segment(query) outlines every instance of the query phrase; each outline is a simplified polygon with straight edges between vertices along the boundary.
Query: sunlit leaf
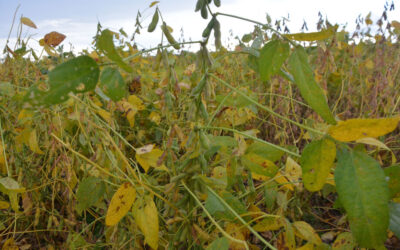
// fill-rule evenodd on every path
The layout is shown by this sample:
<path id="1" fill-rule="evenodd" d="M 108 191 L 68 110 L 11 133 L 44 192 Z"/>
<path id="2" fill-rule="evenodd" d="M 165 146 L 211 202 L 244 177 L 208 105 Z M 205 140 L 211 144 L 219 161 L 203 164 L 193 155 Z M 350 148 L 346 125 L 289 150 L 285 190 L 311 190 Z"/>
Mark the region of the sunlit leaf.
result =
<path id="1" fill-rule="evenodd" d="M 386 232 L 389 222 L 389 211 L 388 207 L 389 195 L 389 191 L 383 170 L 380 167 L 379 163 L 365 153 L 357 151 L 351 151 L 342 147 L 338 154 L 338 161 L 335 172 L 335 182 L 340 201 L 347 213 L 351 230 L 355 238 L 361 247 L 367 247 L 369 248 L 380 247 L 386 239 Z"/>
<path id="2" fill-rule="evenodd" d="M 132 212 L 136 223 L 142 232 L 145 238 L 145 242 L 154 249 L 158 249 L 159 233 L 159 226 L 158 213 L 157 208 L 151 196 L 145 196 L 143 200 L 137 200 L 132 208 Z"/>
<path id="3" fill-rule="evenodd" d="M 336 146 L 334 142 L 328 139 L 321 139 L 323 140 L 314 141 L 309 144 L 304 148 L 301 158 L 301 164 L 303 176 L 303 181 L 305 188 L 312 192 L 320 190 L 325 184 L 336 156 Z"/>
<path id="4" fill-rule="evenodd" d="M 107 211 L 106 218 L 105 222 L 107 226 L 112 226 L 118 223 L 127 213 L 131 208 L 135 200 L 136 196 L 136 189 L 129 183 L 123 183 L 119 188 L 113 196 Z"/>
<path id="5" fill-rule="evenodd" d="M 30 19 L 26 17 L 21 17 L 20 22 L 21 20 L 21 23 L 27 26 L 32 28 L 37 29 L 37 27 L 34 22 Z"/>
<path id="6" fill-rule="evenodd" d="M 331 124 L 337 124 L 331 112 L 327 102 L 326 97 L 321 87 L 316 82 L 314 77 L 313 72 L 308 62 L 308 56 L 303 47 L 299 46 L 298 45 L 292 53 L 289 59 L 289 66 L 290 72 L 293 76 L 295 84 L 296 84 L 300 91 L 301 95 L 308 104 L 327 122 Z"/>
<path id="7" fill-rule="evenodd" d="M 396 129 L 397 125 L 400 120 L 400 116 L 398 117 L 390 118 L 370 119 L 372 118 L 364 119 L 350 119 L 345 121 L 341 121 L 336 125 L 330 127 L 328 133 L 335 139 L 340 141 L 347 142 L 358 140 L 364 138 L 371 137 L 375 138 L 389 133 Z"/>

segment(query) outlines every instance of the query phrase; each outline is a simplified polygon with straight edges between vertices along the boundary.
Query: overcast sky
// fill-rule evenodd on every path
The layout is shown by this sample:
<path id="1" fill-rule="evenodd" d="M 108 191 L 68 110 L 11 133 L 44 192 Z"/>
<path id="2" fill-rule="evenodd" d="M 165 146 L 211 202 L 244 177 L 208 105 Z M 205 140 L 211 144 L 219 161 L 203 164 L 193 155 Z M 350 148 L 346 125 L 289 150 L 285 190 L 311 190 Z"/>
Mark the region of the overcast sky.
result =
<path id="1" fill-rule="evenodd" d="M 154 8 L 148 9 L 149 4 L 153 1 L 139 0 L 53 0 L 0 0 L 0 50 L 3 49 L 10 30 L 14 13 L 18 5 L 20 6 L 17 16 L 17 20 L 23 15 L 33 20 L 39 29 L 30 29 L 24 27 L 23 36 L 33 36 L 29 45 L 39 50 L 37 41 L 47 33 L 55 31 L 65 34 L 67 37 L 63 43 L 67 51 L 72 43 L 76 51 L 89 47 L 93 37 L 96 32 L 97 22 L 101 23 L 103 27 L 116 31 L 123 28 L 130 36 L 134 30 L 135 21 L 138 10 L 142 13 L 143 24 L 146 28 L 154 12 Z M 356 19 L 359 15 L 366 16 L 370 11 L 374 20 L 382 15 L 387 0 L 249 0 L 221 0 L 221 7 L 217 8 L 212 4 L 213 11 L 233 14 L 260 21 L 265 23 L 267 12 L 274 20 L 289 16 L 290 21 L 289 27 L 292 32 L 300 31 L 303 21 L 307 21 L 310 31 L 315 30 L 319 10 L 332 24 L 348 25 L 348 29 L 354 29 Z M 167 24 L 174 29 L 173 35 L 178 38 L 182 28 L 186 39 L 200 40 L 202 31 L 209 21 L 202 19 L 199 13 L 194 12 L 196 0 L 161 0 L 158 5 Z M 228 44 L 228 39 L 236 35 L 240 36 L 253 30 L 253 24 L 226 17 L 219 17 L 222 29 L 223 45 Z M 159 28 L 153 33 L 147 33 L 146 29 L 138 36 L 136 41 L 140 47 L 148 48 L 156 46 L 160 42 L 161 32 Z M 395 0 L 396 9 L 388 14 L 390 20 L 400 20 L 400 2 Z M 16 26 L 10 37 L 16 38 Z M 389 5 L 393 2 L 389 0 Z"/>

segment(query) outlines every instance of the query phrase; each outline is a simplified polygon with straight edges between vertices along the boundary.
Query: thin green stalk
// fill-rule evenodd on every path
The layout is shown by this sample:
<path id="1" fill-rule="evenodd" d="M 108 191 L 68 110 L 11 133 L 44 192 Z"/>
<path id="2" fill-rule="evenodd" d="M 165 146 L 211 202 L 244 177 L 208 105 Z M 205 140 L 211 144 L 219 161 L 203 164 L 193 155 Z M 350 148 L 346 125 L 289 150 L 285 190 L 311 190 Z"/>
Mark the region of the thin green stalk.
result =
<path id="1" fill-rule="evenodd" d="M 150 52 L 156 50 L 164 48 L 166 48 L 174 46 L 176 44 L 167 44 L 169 45 L 165 45 L 159 46 L 149 49 L 141 51 L 125 58 L 123 58 L 124 61 L 128 61 L 142 54 Z M 202 41 L 189 41 L 187 42 L 175 43 L 181 45 L 187 44 L 190 44 L 203 43 Z"/>
<path id="2" fill-rule="evenodd" d="M 186 185 L 182 180 L 181 183 L 184 187 L 195 200 L 209 218 L 211 221 L 224 236 L 230 240 L 244 245 L 247 250 L 249 249 L 247 242 L 234 238 L 230 235 L 219 225 L 208 211 L 201 202 L 196 196 Z M 275 249 L 274 247 L 273 249 Z"/>
<path id="3" fill-rule="evenodd" d="M 223 127 L 218 127 L 206 126 L 204 127 L 198 127 L 201 129 L 208 129 L 219 130 L 223 130 L 239 134 L 243 136 L 253 140 L 270 146 L 287 153 L 295 157 L 300 157 L 302 156 L 289 150 L 280 146 L 276 145 L 258 138 L 247 134 L 237 130 L 229 128 Z"/>
<path id="4" fill-rule="evenodd" d="M 256 231 L 245 221 L 244 220 L 239 214 L 226 203 L 225 200 L 220 197 L 213 189 L 208 186 L 207 187 L 208 191 L 209 191 L 220 200 L 221 203 L 230 210 L 230 212 L 234 214 L 236 218 L 252 232 L 258 239 L 271 249 L 276 250 L 278 250 L 268 242 Z"/>
<path id="5" fill-rule="evenodd" d="M 298 126 L 299 127 L 310 131 L 321 135 L 324 135 L 324 133 L 320 131 L 302 124 L 292 120 L 277 113 L 271 109 L 261 104 L 257 101 L 248 96 L 243 92 L 234 87 L 225 81 L 221 79 L 215 75 L 210 73 L 207 74 L 227 87 L 241 95 L 247 100 L 258 107 L 281 119 L 288 122 Z"/>

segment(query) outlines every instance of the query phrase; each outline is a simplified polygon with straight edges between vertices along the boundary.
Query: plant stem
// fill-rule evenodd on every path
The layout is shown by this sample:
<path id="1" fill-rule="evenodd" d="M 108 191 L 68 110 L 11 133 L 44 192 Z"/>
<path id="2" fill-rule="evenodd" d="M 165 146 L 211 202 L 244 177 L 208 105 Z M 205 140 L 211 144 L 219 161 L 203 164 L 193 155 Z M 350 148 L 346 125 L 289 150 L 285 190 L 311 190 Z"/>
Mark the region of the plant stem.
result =
<path id="1" fill-rule="evenodd" d="M 223 127 L 217 127 L 208 126 L 204 127 L 198 127 L 201 129 L 207 129 L 222 130 L 231 132 L 239 134 L 244 136 L 255 141 L 268 145 L 277 149 L 285 152 L 295 157 L 301 157 L 300 155 L 287 149 L 277 145 L 271 143 L 258 138 L 247 134 L 237 130 L 229 128 Z"/>
<path id="2" fill-rule="evenodd" d="M 320 131 L 302 124 L 292 120 L 277 113 L 271 109 L 261 104 L 257 101 L 248 96 L 243 92 L 234 87 L 225 81 L 221 79 L 215 75 L 210 73 L 207 74 L 224 85 L 232 90 L 233 90 L 242 96 L 247 100 L 258 107 L 283 120 L 298 126 L 299 127 L 310 131 L 321 135 L 324 135 L 324 133 Z"/>

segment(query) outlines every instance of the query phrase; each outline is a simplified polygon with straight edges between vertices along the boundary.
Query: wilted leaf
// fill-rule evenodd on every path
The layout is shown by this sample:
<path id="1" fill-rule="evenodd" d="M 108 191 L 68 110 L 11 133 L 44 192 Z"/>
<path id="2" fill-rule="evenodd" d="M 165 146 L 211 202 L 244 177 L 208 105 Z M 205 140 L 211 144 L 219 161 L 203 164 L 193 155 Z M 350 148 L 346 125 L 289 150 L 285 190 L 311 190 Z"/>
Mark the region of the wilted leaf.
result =
<path id="1" fill-rule="evenodd" d="M 281 218 L 273 217 L 267 217 L 262 220 L 255 225 L 254 224 L 253 229 L 259 232 L 273 231 L 278 230 L 282 227 L 284 226 L 281 221 Z"/>
<path id="2" fill-rule="evenodd" d="M 149 9 L 150 8 L 154 6 L 160 2 L 158 1 L 154 1 L 149 5 Z"/>
<path id="3" fill-rule="evenodd" d="M 136 158 L 137 162 L 141 165 L 143 169 L 144 169 L 146 173 L 150 167 L 166 170 L 168 170 L 167 169 L 164 164 L 158 164 L 159 159 L 163 153 L 163 151 L 157 148 L 152 148 L 151 151 L 147 152 L 149 150 L 143 148 L 139 148 L 138 150 L 137 148 Z M 145 151 L 147 153 L 141 153 Z M 147 147 L 149 146 L 144 146 Z"/>
<path id="4" fill-rule="evenodd" d="M 338 161 L 335 172 L 335 182 L 340 201 L 347 213 L 351 230 L 355 238 L 361 247 L 365 247 L 369 248 L 380 247 L 386 239 L 386 232 L 389 222 L 389 211 L 388 207 L 389 195 L 388 185 L 385 179 L 385 175 L 378 162 L 363 152 L 356 151 L 352 151 L 342 148 L 338 154 Z"/>
<path id="5" fill-rule="evenodd" d="M 119 188 L 113 196 L 109 205 L 106 216 L 106 220 L 105 222 L 107 226 L 112 226 L 116 224 L 125 216 L 132 206 L 133 202 L 135 201 L 136 195 L 136 191 L 134 187 L 129 183 L 123 183 Z"/>
<path id="6" fill-rule="evenodd" d="M 323 140 L 314 141 L 307 145 L 304 149 L 300 160 L 302 169 L 303 177 L 303 182 L 306 189 L 313 192 L 320 190 L 325 184 L 336 156 L 336 147 L 335 143 L 328 139 L 321 139 Z"/>
<path id="7" fill-rule="evenodd" d="M 337 125 L 330 127 L 328 133 L 335 139 L 340 141 L 347 142 L 358 140 L 363 138 L 370 137 L 376 138 L 377 137 L 382 136 L 395 130 L 400 120 L 400 116 L 392 118 L 368 119 L 351 119 L 344 121 L 340 121 Z"/>
<path id="8" fill-rule="evenodd" d="M 5 178 L 0 178 L 0 191 L 7 195 L 8 195 L 11 205 L 13 210 L 17 212 L 19 209 L 17 194 L 20 193 L 25 192 L 25 188 L 21 188 L 18 182 L 17 182 L 13 179 L 9 177 L 3 177 Z"/>
<path id="9" fill-rule="evenodd" d="M 353 250 L 356 245 L 353 238 L 352 234 L 349 232 L 345 232 L 340 234 L 339 234 L 336 239 L 332 245 L 332 249 L 335 250 Z"/>
<path id="10" fill-rule="evenodd" d="M 8 202 L 4 201 L 0 201 L 0 209 L 8 209 L 10 205 Z"/>
<path id="11" fill-rule="evenodd" d="M 290 72 L 293 76 L 295 84 L 296 84 L 300 91 L 301 95 L 308 104 L 327 122 L 331 124 L 337 124 L 331 112 L 327 102 L 326 98 L 322 89 L 316 82 L 314 77 L 313 72 L 308 62 L 308 56 L 303 47 L 299 46 L 292 53 L 289 59 L 289 66 Z"/>
<path id="12" fill-rule="evenodd" d="M 55 47 L 59 45 L 66 37 L 66 36 L 60 33 L 54 31 L 49 33 L 44 36 L 44 43 L 48 45 L 49 46 Z"/>
<path id="13" fill-rule="evenodd" d="M 145 242 L 154 249 L 158 249 L 159 234 L 159 230 L 158 213 L 157 208 L 151 196 L 145 196 L 143 200 L 139 200 L 133 205 L 132 212 L 135 219 L 136 224 L 138 225 L 140 229 L 143 233 L 145 238 Z"/>
<path id="14" fill-rule="evenodd" d="M 37 27 L 34 22 L 30 19 L 26 17 L 21 17 L 21 20 L 20 18 L 21 23 L 32 28 L 37 29 Z"/>
<path id="15" fill-rule="evenodd" d="M 298 182 L 302 175 L 302 173 L 301 166 L 295 161 L 290 157 L 287 157 L 287 160 L 285 166 L 285 177 L 289 179 L 289 181 L 294 182 Z"/>

